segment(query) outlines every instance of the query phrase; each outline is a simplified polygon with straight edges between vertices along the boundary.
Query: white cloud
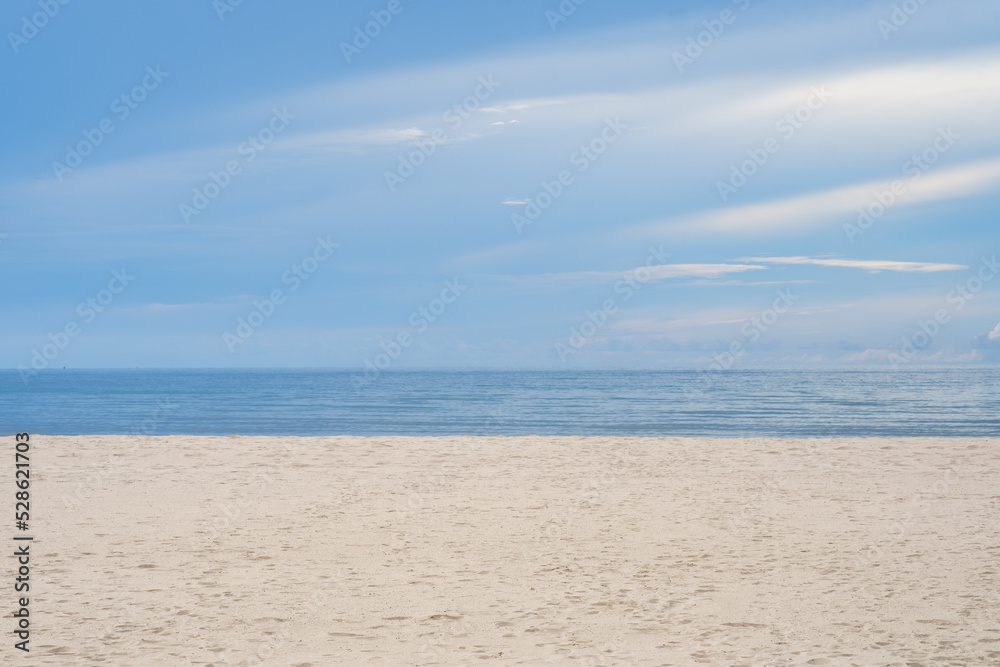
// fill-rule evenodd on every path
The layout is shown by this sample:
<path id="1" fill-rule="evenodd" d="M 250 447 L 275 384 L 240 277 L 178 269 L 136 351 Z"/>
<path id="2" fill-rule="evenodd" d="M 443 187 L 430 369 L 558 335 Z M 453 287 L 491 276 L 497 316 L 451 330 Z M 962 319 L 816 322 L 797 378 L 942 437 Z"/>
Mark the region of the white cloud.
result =
<path id="1" fill-rule="evenodd" d="M 873 181 L 741 206 L 731 207 L 666 221 L 639 225 L 633 228 L 634 234 L 641 235 L 658 232 L 672 232 L 683 230 L 698 233 L 714 234 L 719 232 L 740 233 L 766 233 L 793 228 L 827 224 L 831 218 L 839 217 L 875 202 L 874 193 L 890 189 L 894 179 Z M 1000 182 L 1000 160 L 993 159 L 973 163 L 950 169 L 926 173 L 916 182 L 905 180 L 907 190 L 898 197 L 894 206 L 901 206 L 947 200 L 977 194 L 995 188 Z"/>
<path id="2" fill-rule="evenodd" d="M 627 278 L 648 284 L 664 280 L 679 278 L 715 278 L 729 274 L 767 269 L 765 266 L 745 264 L 666 264 L 650 267 L 640 267 L 627 271 L 610 272 L 588 271 L 544 274 L 533 276 L 510 276 L 515 280 L 538 284 L 558 285 L 572 287 L 612 283 Z"/>
<path id="3" fill-rule="evenodd" d="M 744 258 L 740 261 L 788 265 L 813 265 L 831 267 L 858 268 L 874 272 L 885 271 L 925 273 L 966 269 L 966 266 L 953 264 L 908 262 L 881 260 L 861 260 L 821 259 L 799 256 L 795 257 L 764 257 Z"/>
<path id="4" fill-rule="evenodd" d="M 989 333 L 989 340 L 1000 340 L 1000 323 Z"/>
<path id="5" fill-rule="evenodd" d="M 829 73 L 822 78 L 822 88 L 831 95 L 831 107 L 819 113 L 834 113 L 837 125 L 849 119 L 880 120 L 895 118 L 904 124 L 912 121 L 914 108 L 919 106 L 918 115 L 929 116 L 945 111 L 957 112 L 966 119 L 971 113 L 984 119 L 989 112 L 984 108 L 968 108 L 973 99 L 987 104 L 1000 100 L 1000 59 L 995 49 L 932 59 L 913 59 L 886 65 L 865 67 Z M 821 87 L 815 77 L 811 80 L 794 81 L 786 79 L 732 101 L 728 106 L 712 108 L 704 120 L 713 124 L 741 122 L 748 117 L 773 116 L 801 104 L 812 86 Z M 852 134 L 868 132 L 872 129 L 857 127 Z M 883 130 L 882 122 L 875 131 Z"/>
<path id="6" fill-rule="evenodd" d="M 428 132 L 415 128 L 403 129 L 353 129 L 334 131 L 323 131 L 300 135 L 277 142 L 275 148 L 290 150 L 321 150 L 333 148 L 342 148 L 368 146 L 382 146 L 402 144 L 428 136 Z"/>
<path id="7" fill-rule="evenodd" d="M 344 161 L 428 137 L 428 128 L 445 127 L 442 115 L 481 73 L 496 71 L 498 81 L 525 82 L 516 90 L 500 85 L 493 100 L 447 138 L 448 142 L 468 141 L 508 131 L 527 146 L 565 151 L 557 130 L 587 139 L 600 125 L 598 119 L 620 115 L 636 138 L 619 151 L 643 159 L 663 154 L 664 145 L 677 152 L 689 150 L 698 176 L 710 181 L 725 174 L 735 146 L 751 148 L 777 118 L 801 103 L 814 81 L 803 80 L 801 71 L 770 72 L 766 78 L 689 79 L 667 86 L 640 77 L 623 86 L 622 78 L 655 54 L 669 62 L 662 44 L 645 38 L 613 51 L 566 43 L 528 56 L 519 51 L 500 58 L 387 72 L 274 97 L 191 117 L 186 123 L 197 126 L 201 121 L 259 122 L 260 109 L 274 103 L 308 111 L 258 159 L 276 169 L 314 170 L 319 160 Z M 829 146 L 852 151 L 868 162 L 869 133 L 878 133 L 880 146 L 894 153 L 899 146 L 922 148 L 901 125 L 920 128 L 920 137 L 946 117 L 963 136 L 974 136 L 978 147 L 1000 141 L 1000 130 L 988 115 L 1000 102 L 1000 54 L 995 50 L 925 61 L 911 60 L 889 66 L 853 68 L 823 73 L 833 97 L 813 135 L 801 133 L 806 154 L 832 161 Z M 66 183 L 29 178 L 0 187 L 0 203 L 23 202 L 26 208 L 49 210 L 58 202 L 58 213 L 90 208 L 93 201 L 104 202 L 124 191 L 148 199 L 147 194 L 173 187 L 185 193 L 211 170 L 231 159 L 241 137 L 224 133 L 221 143 L 172 152 L 172 144 L 150 145 L 145 155 L 112 163 L 88 162 Z M 871 202 L 873 189 L 885 189 L 892 179 L 862 183 L 743 206 L 672 218 L 638 230 L 716 232 L 721 230 L 754 233 L 817 224 Z M 896 206 L 944 200 L 985 191 L 1000 182 L 1000 159 L 949 169 L 937 166 L 909 187 Z M 368 100 L 377 111 L 349 124 L 329 119 L 340 118 L 347 100 Z M 543 95 L 555 79 L 560 80 L 560 95 Z M 522 125 L 511 126 L 507 113 L 523 115 Z M 823 146 L 805 144 L 812 135 L 822 138 Z M 407 105 L 399 105 L 400 91 L 408 91 Z M 170 132 L 150 132 L 154 136 L 170 137 Z"/>

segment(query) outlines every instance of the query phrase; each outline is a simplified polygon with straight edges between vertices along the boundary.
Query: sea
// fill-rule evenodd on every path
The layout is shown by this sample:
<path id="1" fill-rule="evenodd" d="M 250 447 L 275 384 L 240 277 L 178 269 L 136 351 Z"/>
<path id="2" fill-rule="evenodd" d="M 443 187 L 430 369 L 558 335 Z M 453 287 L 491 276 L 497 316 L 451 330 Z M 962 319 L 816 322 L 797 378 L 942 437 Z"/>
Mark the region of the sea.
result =
<path id="1" fill-rule="evenodd" d="M 364 379 L 357 371 L 289 369 L 191 370 L 48 370 L 24 381 L 17 371 L 0 370 L 0 434 L 24 432 L 57 435 L 123 434 L 260 435 L 587 435 L 778 437 L 1000 436 L 1000 368 L 921 368 L 898 370 L 570 371 L 395 371 Z"/>
<path id="2" fill-rule="evenodd" d="M 892 370 L 572 371 L 418 370 L 383 372 L 367 379 L 354 370 L 266 369 L 47 370 L 25 380 L 15 370 L 0 370 L 0 434 L 27 433 L 60 435 L 113 434 L 285 435 L 294 436 L 339 435 L 574 435 L 766 437 L 809 438 L 815 437 L 1000 436 L 1000 368 L 908 368 Z"/>

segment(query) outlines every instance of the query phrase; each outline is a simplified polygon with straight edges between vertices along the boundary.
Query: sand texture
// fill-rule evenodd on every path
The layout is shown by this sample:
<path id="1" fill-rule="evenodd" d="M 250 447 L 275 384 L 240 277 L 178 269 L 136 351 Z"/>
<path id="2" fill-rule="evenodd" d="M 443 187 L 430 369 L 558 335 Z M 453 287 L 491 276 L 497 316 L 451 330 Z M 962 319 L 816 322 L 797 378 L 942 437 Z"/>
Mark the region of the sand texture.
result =
<path id="1" fill-rule="evenodd" d="M 1000 449 L 993 439 L 849 439 L 827 440 L 527 437 L 489 438 L 52 437 L 35 435 L 31 437 L 32 631 L 30 656 L 13 651 L 13 619 L 5 615 L 0 663 L 29 665 L 766 665 L 1000 665 Z M 3 558 L 2 608 L 14 609 L 14 558 Z M 8 474 L 13 479 L 13 438 L 4 438 Z"/>

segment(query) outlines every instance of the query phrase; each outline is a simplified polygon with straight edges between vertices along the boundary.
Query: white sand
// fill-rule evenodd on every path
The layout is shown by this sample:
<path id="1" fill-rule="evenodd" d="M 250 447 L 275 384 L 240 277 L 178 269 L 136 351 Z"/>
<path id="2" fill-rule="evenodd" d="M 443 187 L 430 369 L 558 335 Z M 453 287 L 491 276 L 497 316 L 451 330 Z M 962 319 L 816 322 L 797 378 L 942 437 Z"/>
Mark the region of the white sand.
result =
<path id="1" fill-rule="evenodd" d="M 571 664 L 576 665 L 1000 665 L 1000 448 L 990 439 L 744 440 L 607 438 L 367 438 L 32 437 L 32 653 L 15 664 L 184 665 L 188 664 L 385 665 Z M 6 557 L 0 605 L 13 610 L 13 558 Z M 5 619 L 0 662 L 11 664 L 13 619 Z"/>

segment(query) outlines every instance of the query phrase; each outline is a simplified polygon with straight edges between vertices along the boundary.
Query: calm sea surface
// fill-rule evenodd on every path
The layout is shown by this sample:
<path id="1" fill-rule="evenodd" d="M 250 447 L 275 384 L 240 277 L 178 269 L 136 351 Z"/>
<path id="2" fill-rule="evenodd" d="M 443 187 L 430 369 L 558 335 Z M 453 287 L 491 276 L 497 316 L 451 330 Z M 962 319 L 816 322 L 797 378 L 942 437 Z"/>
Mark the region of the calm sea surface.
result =
<path id="1" fill-rule="evenodd" d="M 0 371 L 0 433 L 80 434 L 419 435 L 496 434 L 821 437 L 828 436 L 1000 436 L 1000 369 L 959 369 L 740 371 L 713 373 L 690 371 L 593 371 L 573 372 L 421 371 L 384 373 L 366 387 L 355 387 L 355 370 L 46 370 L 25 384 L 15 371 Z"/>

